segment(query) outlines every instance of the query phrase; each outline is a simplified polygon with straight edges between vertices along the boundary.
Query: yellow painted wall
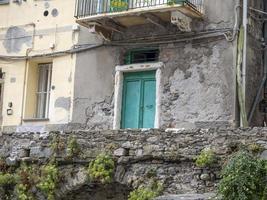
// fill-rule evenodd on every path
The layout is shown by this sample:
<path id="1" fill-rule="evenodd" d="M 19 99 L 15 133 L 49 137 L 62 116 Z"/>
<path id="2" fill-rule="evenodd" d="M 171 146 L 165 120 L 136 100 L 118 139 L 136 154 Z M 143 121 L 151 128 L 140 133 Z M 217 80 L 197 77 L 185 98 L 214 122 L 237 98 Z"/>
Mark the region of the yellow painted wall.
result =
<path id="1" fill-rule="evenodd" d="M 73 91 L 76 55 L 66 55 L 58 57 L 48 57 L 44 58 L 40 57 L 28 60 L 27 63 L 25 59 L 19 60 L 4 60 L 0 58 L 0 66 L 6 74 L 5 79 L 3 103 L 3 122 L 2 126 L 14 126 L 26 124 L 64 124 L 71 121 L 72 113 Z M 75 0 L 31 1 L 24 1 L 20 4 L 13 3 L 11 0 L 9 4 L 0 6 L 0 56 L 33 56 L 62 51 L 71 49 L 77 42 L 79 32 L 71 28 L 76 24 L 74 16 Z M 48 61 L 53 63 L 51 84 L 55 89 L 51 91 L 49 111 L 49 121 L 45 122 L 27 122 L 22 119 L 34 117 L 36 103 L 36 96 L 32 94 L 36 91 L 38 77 L 34 76 L 37 64 Z M 13 102 L 13 115 L 7 115 L 6 111 L 8 108 L 8 102 Z M 51 13 L 53 9 L 58 9 L 58 15 L 54 17 Z M 44 16 L 45 11 L 49 12 L 48 16 Z M 15 35 L 14 30 L 18 30 Z"/>

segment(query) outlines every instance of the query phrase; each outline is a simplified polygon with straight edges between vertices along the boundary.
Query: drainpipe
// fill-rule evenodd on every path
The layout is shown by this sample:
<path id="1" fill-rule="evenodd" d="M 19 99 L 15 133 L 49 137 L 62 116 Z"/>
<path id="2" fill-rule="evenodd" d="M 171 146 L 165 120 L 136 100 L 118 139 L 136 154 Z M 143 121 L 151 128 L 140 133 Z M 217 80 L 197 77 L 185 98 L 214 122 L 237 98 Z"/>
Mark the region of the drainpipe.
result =
<path id="1" fill-rule="evenodd" d="M 244 34 L 243 51 L 242 68 L 242 74 L 241 72 L 242 80 L 242 87 L 243 91 L 244 105 L 246 105 L 246 69 L 247 51 L 247 33 L 248 15 L 248 11 L 247 13 L 248 5 L 248 0 L 243 0 L 243 24 Z M 240 120 L 240 126 L 243 127 L 244 127 L 244 124 L 241 117 Z"/>
<path id="2" fill-rule="evenodd" d="M 259 102 L 260 96 L 261 98 L 262 90 L 263 90 L 266 83 L 267 77 L 267 52 L 265 49 L 264 51 L 263 60 L 264 68 L 263 73 L 263 77 L 259 87 L 255 98 L 251 109 L 249 114 L 248 121 L 250 123 L 252 119 L 254 113 Z M 267 23 L 265 20 L 263 30 L 264 39 L 265 47 L 267 44 Z M 267 3 L 265 0 L 264 2 L 264 10 L 266 13 L 267 9 Z"/>

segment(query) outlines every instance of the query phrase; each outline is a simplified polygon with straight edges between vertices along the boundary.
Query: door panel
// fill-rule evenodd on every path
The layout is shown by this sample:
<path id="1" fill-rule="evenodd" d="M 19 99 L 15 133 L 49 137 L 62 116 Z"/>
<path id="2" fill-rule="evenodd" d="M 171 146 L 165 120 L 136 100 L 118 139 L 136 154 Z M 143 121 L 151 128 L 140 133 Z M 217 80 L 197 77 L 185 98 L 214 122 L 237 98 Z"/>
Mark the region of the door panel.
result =
<path id="1" fill-rule="evenodd" d="M 147 72 L 140 72 L 128 73 L 124 74 L 123 96 L 122 109 L 122 115 L 121 128 L 154 128 L 155 109 L 156 87 L 155 75 L 155 71 L 149 71 Z"/>
<path id="2" fill-rule="evenodd" d="M 154 127 L 155 109 L 155 99 L 156 99 L 155 95 L 156 91 L 155 92 L 156 86 L 155 88 L 156 82 L 155 80 L 144 80 L 144 84 L 143 101 L 143 126 L 141 127 L 145 128 L 149 128 Z"/>
<path id="3" fill-rule="evenodd" d="M 122 128 L 134 128 L 138 127 L 139 123 L 139 114 L 140 102 L 141 82 L 140 80 L 126 80 L 124 83 L 124 103 L 122 108 L 123 112 L 123 119 Z"/>

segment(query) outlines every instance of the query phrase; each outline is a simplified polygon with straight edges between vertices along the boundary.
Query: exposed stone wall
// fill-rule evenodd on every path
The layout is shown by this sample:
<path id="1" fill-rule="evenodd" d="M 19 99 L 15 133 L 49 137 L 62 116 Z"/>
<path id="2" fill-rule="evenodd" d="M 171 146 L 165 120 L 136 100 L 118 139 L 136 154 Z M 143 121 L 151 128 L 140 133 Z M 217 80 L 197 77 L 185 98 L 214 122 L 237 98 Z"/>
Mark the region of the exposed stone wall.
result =
<path id="1" fill-rule="evenodd" d="M 52 156 L 52 151 L 50 147 L 52 138 L 56 135 L 60 138 L 62 151 L 58 154 L 56 158 L 64 178 L 58 189 L 58 198 L 64 198 L 64 196 L 69 195 L 74 199 L 83 191 L 83 195 L 92 195 L 94 190 L 91 188 L 96 188 L 99 193 L 104 190 L 111 192 L 110 196 L 114 195 L 113 191 L 117 194 L 124 193 L 116 199 L 125 200 L 130 189 L 135 188 L 142 184 L 147 184 L 151 178 L 164 183 L 164 194 L 202 193 L 214 191 L 219 180 L 219 174 L 221 165 L 234 150 L 241 144 L 247 145 L 256 143 L 261 144 L 265 149 L 261 156 L 267 159 L 267 129 L 261 128 L 255 128 L 253 129 L 205 129 L 183 130 L 122 130 L 114 131 L 110 130 L 104 131 L 82 131 L 39 133 L 2 133 L 0 137 L 0 156 L 5 159 L 9 165 L 17 165 L 20 161 L 40 163 Z M 102 151 L 110 152 L 116 161 L 116 171 L 114 177 L 114 184 L 120 186 L 116 190 L 111 186 L 104 187 L 98 184 L 88 182 L 86 175 L 86 170 L 89 162 Z M 194 163 L 195 158 L 199 154 L 201 150 L 207 147 L 213 149 L 219 160 L 218 166 L 211 168 L 197 168 Z M 66 156 L 66 147 L 68 139 L 70 135 L 75 135 L 84 155 L 79 158 L 69 159 Z M 100 197 L 95 197 L 96 200 L 105 200 Z"/>

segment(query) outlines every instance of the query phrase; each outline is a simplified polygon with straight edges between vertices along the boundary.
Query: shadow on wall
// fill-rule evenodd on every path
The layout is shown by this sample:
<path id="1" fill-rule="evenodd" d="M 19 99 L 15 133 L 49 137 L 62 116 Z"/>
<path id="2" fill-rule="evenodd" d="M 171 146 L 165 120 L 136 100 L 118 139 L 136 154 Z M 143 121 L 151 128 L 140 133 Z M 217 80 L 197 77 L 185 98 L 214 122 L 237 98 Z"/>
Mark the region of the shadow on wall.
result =
<path id="1" fill-rule="evenodd" d="M 124 185 L 115 182 L 110 184 L 105 185 L 99 184 L 86 184 L 76 190 L 74 190 L 65 195 L 65 197 L 61 199 L 64 200 L 127 200 L 130 192 L 129 188 Z"/>

